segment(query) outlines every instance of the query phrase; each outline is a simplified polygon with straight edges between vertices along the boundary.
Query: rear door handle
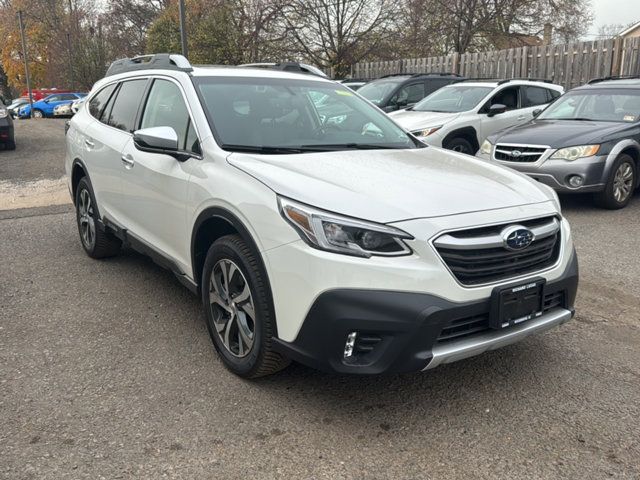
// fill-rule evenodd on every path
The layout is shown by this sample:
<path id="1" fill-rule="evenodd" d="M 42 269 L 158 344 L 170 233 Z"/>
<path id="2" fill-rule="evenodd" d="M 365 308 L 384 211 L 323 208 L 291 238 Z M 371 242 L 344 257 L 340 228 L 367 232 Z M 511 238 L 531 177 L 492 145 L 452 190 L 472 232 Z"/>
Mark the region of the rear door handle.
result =
<path id="1" fill-rule="evenodd" d="M 123 164 L 126 169 L 132 169 L 135 163 L 133 157 L 129 154 L 121 157 Z"/>
<path id="2" fill-rule="evenodd" d="M 85 145 L 89 148 L 93 148 L 95 146 L 94 142 L 91 141 L 87 139 L 84 140 Z"/>

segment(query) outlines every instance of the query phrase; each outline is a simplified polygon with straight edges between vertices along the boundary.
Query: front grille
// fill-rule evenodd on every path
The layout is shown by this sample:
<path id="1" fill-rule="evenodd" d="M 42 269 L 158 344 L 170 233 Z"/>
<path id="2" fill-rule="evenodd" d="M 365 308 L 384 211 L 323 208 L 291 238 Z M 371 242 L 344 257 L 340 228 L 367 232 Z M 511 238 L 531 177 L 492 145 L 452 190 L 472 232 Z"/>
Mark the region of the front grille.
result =
<path id="1" fill-rule="evenodd" d="M 496 145 L 494 154 L 494 158 L 497 160 L 513 162 L 528 163 L 533 163 L 540 159 L 547 149 L 543 147 L 515 146 L 509 145 Z"/>
<path id="2" fill-rule="evenodd" d="M 490 329 L 489 324 L 489 314 L 485 313 L 451 321 L 450 323 L 443 328 L 437 340 L 438 343 L 443 343 L 481 333 Z M 553 309 L 560 307 L 565 307 L 565 292 L 561 290 L 549 294 L 545 294 L 543 301 L 543 313 L 549 312 Z"/>
<path id="3" fill-rule="evenodd" d="M 437 251 L 451 272 L 462 284 L 471 286 L 495 282 L 542 270 L 551 266 L 557 262 L 560 250 L 560 224 L 554 216 L 541 219 L 521 222 L 514 224 L 501 225 L 448 233 L 437 238 L 434 242 Z M 536 237 L 530 245 L 520 250 L 508 250 L 503 244 L 503 231 L 507 228 L 515 225 L 524 227 L 532 231 Z"/>

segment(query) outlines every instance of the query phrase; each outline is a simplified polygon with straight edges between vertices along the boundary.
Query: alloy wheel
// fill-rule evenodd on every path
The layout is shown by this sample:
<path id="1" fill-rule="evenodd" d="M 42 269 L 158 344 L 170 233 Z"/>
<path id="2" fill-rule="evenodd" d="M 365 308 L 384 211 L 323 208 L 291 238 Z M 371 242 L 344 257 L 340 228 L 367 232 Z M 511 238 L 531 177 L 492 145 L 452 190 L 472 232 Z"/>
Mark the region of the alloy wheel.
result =
<path id="1" fill-rule="evenodd" d="M 33 113 L 33 117 L 36 118 L 43 118 L 43 115 L 41 111 L 37 110 L 36 109 Z"/>
<path id="2" fill-rule="evenodd" d="M 634 175 L 632 166 L 628 162 L 623 162 L 617 169 L 614 177 L 613 192 L 615 200 L 620 203 L 624 202 L 632 192 L 633 187 Z"/>
<path id="3" fill-rule="evenodd" d="M 88 190 L 84 189 L 80 192 L 80 196 L 78 206 L 78 217 L 81 237 L 84 244 L 88 250 L 92 250 L 95 244 L 95 227 L 94 212 L 90 194 Z"/>
<path id="4" fill-rule="evenodd" d="M 238 266 L 232 261 L 228 259 L 222 259 L 215 264 L 211 275 L 209 294 L 209 300 L 215 329 L 220 340 L 227 351 L 236 357 L 241 358 L 249 354 L 253 347 L 255 336 L 255 308 L 250 288 L 246 278 Z"/>

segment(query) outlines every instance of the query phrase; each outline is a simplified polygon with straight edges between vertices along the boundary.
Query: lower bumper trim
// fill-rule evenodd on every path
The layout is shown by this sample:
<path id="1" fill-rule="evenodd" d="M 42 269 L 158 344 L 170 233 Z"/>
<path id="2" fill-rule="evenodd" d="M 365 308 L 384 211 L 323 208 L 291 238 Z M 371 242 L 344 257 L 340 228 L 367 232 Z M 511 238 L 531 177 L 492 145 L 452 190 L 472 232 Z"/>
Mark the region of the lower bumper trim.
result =
<path id="1" fill-rule="evenodd" d="M 536 319 L 524 323 L 518 326 L 512 327 L 505 331 L 492 331 L 479 335 L 442 345 L 436 345 L 432 350 L 432 359 L 423 370 L 431 369 L 440 365 L 450 363 L 477 355 L 487 351 L 497 349 L 517 342 L 534 333 L 539 333 L 566 322 L 573 317 L 573 311 L 562 308 L 558 308 Z"/>

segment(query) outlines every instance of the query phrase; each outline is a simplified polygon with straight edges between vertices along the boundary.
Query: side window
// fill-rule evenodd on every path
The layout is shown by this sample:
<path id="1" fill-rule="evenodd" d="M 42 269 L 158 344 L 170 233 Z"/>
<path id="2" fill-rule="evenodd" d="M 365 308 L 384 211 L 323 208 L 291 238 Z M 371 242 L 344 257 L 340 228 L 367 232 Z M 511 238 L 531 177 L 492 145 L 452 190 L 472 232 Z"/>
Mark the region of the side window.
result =
<path id="1" fill-rule="evenodd" d="M 507 107 L 507 111 L 514 110 L 518 108 L 518 93 L 519 87 L 515 86 L 513 87 L 508 87 L 503 89 L 496 94 L 494 96 L 489 102 L 489 106 L 498 104 L 502 104 Z"/>
<path id="2" fill-rule="evenodd" d="M 117 93 L 106 123 L 115 128 L 131 133 L 134 129 L 134 125 L 139 104 L 144 92 L 147 81 L 147 79 L 124 81 Z"/>
<path id="3" fill-rule="evenodd" d="M 539 87 L 527 86 L 523 86 L 521 92 L 522 90 L 522 107 L 524 108 L 531 107 L 548 103 L 547 89 Z"/>
<path id="4" fill-rule="evenodd" d="M 412 84 L 402 87 L 394 96 L 394 100 L 391 101 L 391 103 L 400 104 L 409 104 L 416 103 L 425 97 L 425 86 L 423 82 Z"/>
<path id="5" fill-rule="evenodd" d="M 65 94 L 61 95 L 61 100 L 65 101 L 72 100 L 76 100 L 77 98 L 75 94 Z"/>
<path id="6" fill-rule="evenodd" d="M 561 94 L 559 91 L 555 90 L 548 89 L 547 91 L 551 100 L 554 100 L 561 96 Z"/>
<path id="7" fill-rule="evenodd" d="M 100 119 L 100 117 L 104 108 L 116 87 L 116 83 L 111 85 L 109 85 L 101 90 L 95 95 L 92 98 L 89 102 L 89 111 L 92 116 L 97 119 Z"/>
<path id="8" fill-rule="evenodd" d="M 178 140 L 179 148 L 196 153 L 200 153 L 200 149 L 195 131 L 191 123 L 188 111 L 179 87 L 171 81 L 156 79 L 153 84 L 149 94 L 142 118 L 141 128 L 147 128 L 164 126 L 173 128 L 178 136 Z"/>
<path id="9" fill-rule="evenodd" d="M 61 100 L 61 96 L 59 95 L 54 95 L 56 96 L 52 96 L 46 99 L 47 102 L 56 102 Z"/>
<path id="10" fill-rule="evenodd" d="M 427 80 L 426 85 L 425 96 L 430 94 L 449 84 L 454 83 L 449 79 L 436 79 L 432 80 Z"/>

